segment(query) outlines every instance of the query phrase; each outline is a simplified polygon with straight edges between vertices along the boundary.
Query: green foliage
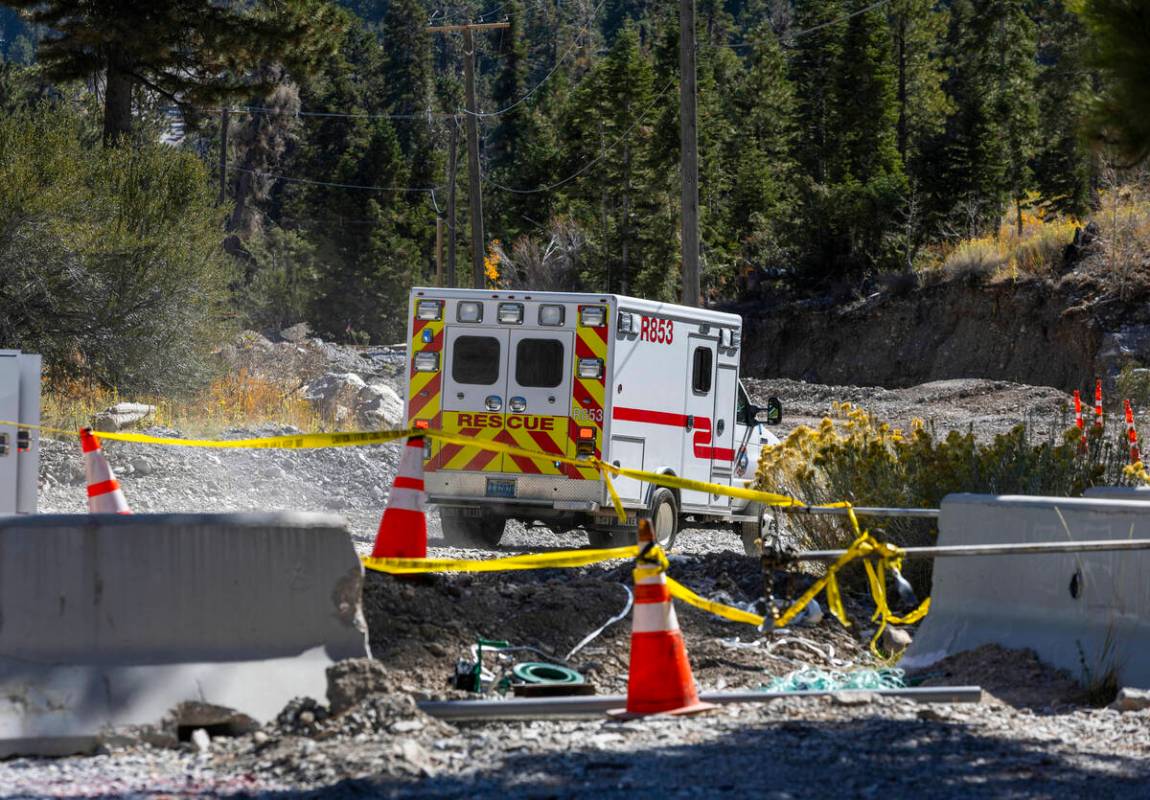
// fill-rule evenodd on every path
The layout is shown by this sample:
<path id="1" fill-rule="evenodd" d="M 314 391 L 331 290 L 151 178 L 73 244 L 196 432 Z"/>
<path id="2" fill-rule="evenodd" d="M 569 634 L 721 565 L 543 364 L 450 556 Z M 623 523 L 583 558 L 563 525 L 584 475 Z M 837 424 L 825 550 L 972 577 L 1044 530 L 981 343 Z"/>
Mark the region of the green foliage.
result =
<path id="1" fill-rule="evenodd" d="M 1106 79 L 1095 103 L 1093 132 L 1095 136 L 1114 146 L 1132 163 L 1141 162 L 1150 152 L 1150 60 L 1146 57 L 1150 49 L 1150 8 L 1139 0 L 1084 0 L 1081 4 L 1083 16 L 1093 37 L 1092 62 L 1105 73 Z"/>
<path id="2" fill-rule="evenodd" d="M 0 319 L 0 340 L 9 346 L 42 353 L 54 371 L 79 374 L 130 392 L 191 388 L 204 381 L 206 356 L 218 339 L 224 319 L 229 266 L 218 245 L 224 213 L 215 206 L 204 166 L 194 157 L 160 145 L 106 151 L 92 145 L 76 115 L 48 110 L 7 115 L 0 122 L 0 302 L 7 311 Z"/>
<path id="3" fill-rule="evenodd" d="M 52 78 L 59 80 L 90 79 L 102 73 L 105 78 L 105 138 L 112 139 L 131 132 L 132 92 L 145 87 L 183 105 L 200 106 L 239 94 L 270 91 L 279 76 L 269 66 L 280 63 L 291 72 L 302 74 L 333 51 L 334 37 L 345 25 L 343 16 L 325 0 L 225 0 L 151 0 L 146 3 L 126 3 L 116 0 L 4 0 L 4 5 L 26 12 L 29 19 L 51 31 L 40 43 L 38 57 Z"/>

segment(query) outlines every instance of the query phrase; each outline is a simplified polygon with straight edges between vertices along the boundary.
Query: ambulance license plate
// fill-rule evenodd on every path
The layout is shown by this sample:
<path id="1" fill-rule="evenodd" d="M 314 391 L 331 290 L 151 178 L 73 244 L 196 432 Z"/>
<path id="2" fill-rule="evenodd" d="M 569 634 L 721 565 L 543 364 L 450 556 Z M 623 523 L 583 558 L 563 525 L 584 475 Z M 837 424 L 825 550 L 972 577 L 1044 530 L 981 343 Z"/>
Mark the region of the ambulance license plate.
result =
<path id="1" fill-rule="evenodd" d="M 490 497 L 507 498 L 516 498 L 516 481 L 513 479 L 504 479 L 488 478 L 486 481 L 486 496 Z"/>

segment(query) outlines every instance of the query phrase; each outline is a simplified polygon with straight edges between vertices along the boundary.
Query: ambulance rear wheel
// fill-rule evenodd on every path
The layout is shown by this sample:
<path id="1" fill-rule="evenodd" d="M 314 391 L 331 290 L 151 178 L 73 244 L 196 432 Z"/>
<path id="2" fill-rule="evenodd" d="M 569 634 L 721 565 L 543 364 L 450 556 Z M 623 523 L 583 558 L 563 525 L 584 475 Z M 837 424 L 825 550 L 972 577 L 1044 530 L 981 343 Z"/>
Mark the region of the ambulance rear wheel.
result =
<path id="1" fill-rule="evenodd" d="M 649 511 L 657 541 L 666 551 L 670 551 L 674 544 L 679 528 L 679 509 L 674 493 L 665 487 L 657 487 L 653 493 L 650 502 Z"/>
<path id="2" fill-rule="evenodd" d="M 448 545 L 461 547 L 493 549 L 498 546 L 504 531 L 506 520 L 501 517 L 469 517 L 449 515 L 441 517 L 443 536 Z"/>
<path id="3" fill-rule="evenodd" d="M 746 555 L 755 557 L 762 556 L 762 545 L 766 529 L 766 520 L 765 507 L 758 503 L 751 502 L 743 513 L 746 515 L 755 517 L 754 521 L 740 523 L 739 530 Z"/>

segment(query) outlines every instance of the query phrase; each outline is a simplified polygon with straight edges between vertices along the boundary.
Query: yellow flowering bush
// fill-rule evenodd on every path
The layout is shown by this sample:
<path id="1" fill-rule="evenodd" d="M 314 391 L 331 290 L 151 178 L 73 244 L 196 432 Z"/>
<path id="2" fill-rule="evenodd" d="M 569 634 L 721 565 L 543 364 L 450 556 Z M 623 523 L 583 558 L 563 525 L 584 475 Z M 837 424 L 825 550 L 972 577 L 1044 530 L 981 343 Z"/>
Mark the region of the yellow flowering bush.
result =
<path id="1" fill-rule="evenodd" d="M 845 500 L 860 506 L 937 508 L 945 495 L 958 492 L 1076 496 L 1092 485 L 1134 483 L 1147 474 L 1141 464 L 1128 469 L 1125 427 L 1116 423 L 1105 430 L 1088 429 L 1085 446 L 1079 431 L 1072 426 L 1062 436 L 1037 442 L 1024 424 L 982 443 L 970 432 L 952 431 L 940 439 L 921 419 L 913 420 L 908 431 L 895 428 L 850 403 L 841 403 L 816 429 L 800 425 L 779 445 L 763 449 L 754 484 L 762 490 L 787 494 L 812 505 Z M 852 535 L 839 517 L 787 515 L 784 522 L 804 547 L 831 548 L 847 545 Z M 881 526 L 879 538 L 906 546 L 932 544 L 937 531 L 934 521 L 896 518 L 862 520 L 867 527 Z"/>

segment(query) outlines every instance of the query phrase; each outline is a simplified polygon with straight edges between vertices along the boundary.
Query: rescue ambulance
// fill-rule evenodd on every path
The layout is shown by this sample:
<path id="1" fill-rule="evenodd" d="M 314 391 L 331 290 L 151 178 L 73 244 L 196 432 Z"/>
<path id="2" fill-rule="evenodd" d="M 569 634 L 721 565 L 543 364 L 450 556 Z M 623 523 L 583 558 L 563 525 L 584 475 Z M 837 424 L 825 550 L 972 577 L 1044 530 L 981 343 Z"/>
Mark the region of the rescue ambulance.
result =
<path id="1" fill-rule="evenodd" d="M 455 434 L 476 444 L 428 441 L 425 447 L 425 486 L 429 501 L 439 506 L 445 540 L 454 545 L 495 547 L 509 518 L 564 531 L 582 527 L 596 547 L 627 543 L 637 512 L 650 512 L 658 539 L 669 548 L 681 526 L 733 528 L 751 553 L 764 521 L 764 510 L 757 504 L 709 492 L 677 490 L 619 477 L 612 481 L 629 516 L 627 527 L 619 523 L 603 479 L 595 468 L 571 465 L 548 458 L 501 454 L 478 446 L 488 440 L 532 451 L 575 458 L 594 456 L 615 465 L 728 486 L 745 486 L 752 480 L 762 445 L 778 442 L 757 419 L 766 410 L 769 423 L 781 421 L 781 407 L 774 398 L 765 410 L 752 405 L 739 379 L 742 322 L 738 315 L 607 294 L 417 288 L 410 295 L 406 410 L 409 426 Z"/>

